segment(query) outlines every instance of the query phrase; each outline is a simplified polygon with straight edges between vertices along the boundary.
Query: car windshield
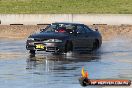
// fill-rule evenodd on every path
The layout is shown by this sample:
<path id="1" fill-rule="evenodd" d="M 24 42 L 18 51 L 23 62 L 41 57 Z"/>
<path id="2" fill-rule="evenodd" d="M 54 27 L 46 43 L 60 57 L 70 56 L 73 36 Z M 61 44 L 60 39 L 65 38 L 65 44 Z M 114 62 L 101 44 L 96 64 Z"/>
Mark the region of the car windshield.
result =
<path id="1" fill-rule="evenodd" d="M 48 26 L 44 29 L 43 33 L 44 32 L 56 32 L 67 33 L 71 33 L 75 30 L 76 26 L 72 24 L 52 24 Z"/>

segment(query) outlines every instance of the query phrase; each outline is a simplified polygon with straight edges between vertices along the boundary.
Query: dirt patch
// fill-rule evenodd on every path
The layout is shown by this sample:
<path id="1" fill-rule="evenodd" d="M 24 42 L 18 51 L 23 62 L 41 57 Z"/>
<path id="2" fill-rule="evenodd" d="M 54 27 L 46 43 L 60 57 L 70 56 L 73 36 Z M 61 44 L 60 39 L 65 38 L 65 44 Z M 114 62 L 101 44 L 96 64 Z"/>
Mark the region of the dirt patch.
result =
<path id="1" fill-rule="evenodd" d="M 47 26 L 43 25 L 1 25 L 0 28 L 0 38 L 4 38 L 17 39 L 23 39 L 28 37 L 29 35 L 38 31 L 42 28 L 45 28 Z"/>
<path id="2" fill-rule="evenodd" d="M 45 25 L 0 25 L 0 38 L 4 38 L 17 39 L 23 39 L 28 37 L 29 35 L 38 31 L 42 28 L 44 28 L 47 26 Z M 129 37 L 129 39 L 132 38 L 132 25 L 91 25 L 90 27 L 94 28 L 98 28 L 100 32 L 102 35 L 103 40 L 109 40 L 114 38 L 114 39 L 119 37 L 128 39 Z"/>
<path id="3" fill-rule="evenodd" d="M 109 40 L 119 38 L 125 39 L 129 39 L 132 38 L 132 25 L 93 25 L 90 27 L 94 28 L 98 28 L 100 32 L 102 35 L 103 40 Z"/>

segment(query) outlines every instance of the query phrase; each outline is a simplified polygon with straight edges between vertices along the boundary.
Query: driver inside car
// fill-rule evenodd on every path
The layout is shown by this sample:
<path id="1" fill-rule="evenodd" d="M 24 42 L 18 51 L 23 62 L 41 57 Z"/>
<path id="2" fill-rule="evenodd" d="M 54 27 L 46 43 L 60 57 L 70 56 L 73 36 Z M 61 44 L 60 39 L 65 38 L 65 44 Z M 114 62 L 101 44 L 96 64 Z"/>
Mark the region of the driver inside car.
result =
<path id="1" fill-rule="evenodd" d="M 60 33 L 66 32 L 66 28 L 64 27 L 60 27 L 56 30 L 54 31 L 57 32 L 62 32 Z"/>

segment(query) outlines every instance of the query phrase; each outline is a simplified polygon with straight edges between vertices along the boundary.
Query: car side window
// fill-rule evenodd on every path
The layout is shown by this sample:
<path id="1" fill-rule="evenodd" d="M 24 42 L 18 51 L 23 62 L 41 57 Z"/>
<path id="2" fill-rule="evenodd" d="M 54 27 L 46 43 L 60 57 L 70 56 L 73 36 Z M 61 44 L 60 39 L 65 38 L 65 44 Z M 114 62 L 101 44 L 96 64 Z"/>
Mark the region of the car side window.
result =
<path id="1" fill-rule="evenodd" d="M 84 28 L 88 34 L 88 32 L 91 32 L 91 29 L 87 27 L 84 27 Z"/>
<path id="2" fill-rule="evenodd" d="M 86 32 L 86 31 L 83 26 L 79 26 L 81 25 L 77 26 L 76 32 L 78 33 L 85 34 Z"/>

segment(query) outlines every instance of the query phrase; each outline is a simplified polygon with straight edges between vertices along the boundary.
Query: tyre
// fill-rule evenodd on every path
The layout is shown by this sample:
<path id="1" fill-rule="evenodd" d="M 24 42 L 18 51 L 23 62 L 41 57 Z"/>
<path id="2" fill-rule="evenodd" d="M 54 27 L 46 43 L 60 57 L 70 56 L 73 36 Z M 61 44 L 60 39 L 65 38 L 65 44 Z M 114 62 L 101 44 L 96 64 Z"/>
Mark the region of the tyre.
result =
<path id="1" fill-rule="evenodd" d="M 32 55 L 35 55 L 35 50 L 31 50 L 28 52 Z"/>
<path id="2" fill-rule="evenodd" d="M 95 50 L 99 48 L 99 43 L 97 39 L 93 44 L 93 49 L 91 50 Z"/>
<path id="3" fill-rule="evenodd" d="M 73 51 L 73 46 L 72 42 L 67 42 L 65 46 L 65 53 L 70 52 L 68 51 Z"/>

